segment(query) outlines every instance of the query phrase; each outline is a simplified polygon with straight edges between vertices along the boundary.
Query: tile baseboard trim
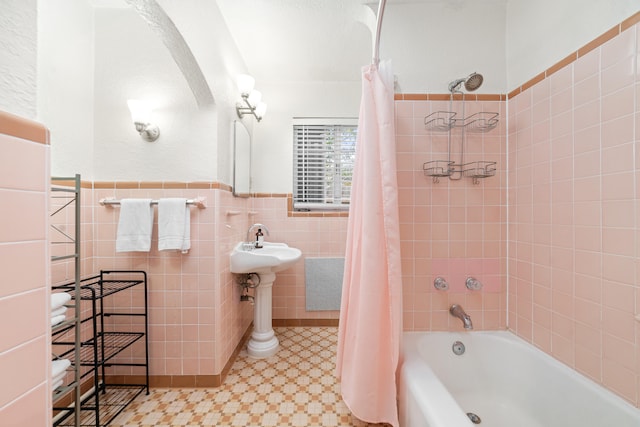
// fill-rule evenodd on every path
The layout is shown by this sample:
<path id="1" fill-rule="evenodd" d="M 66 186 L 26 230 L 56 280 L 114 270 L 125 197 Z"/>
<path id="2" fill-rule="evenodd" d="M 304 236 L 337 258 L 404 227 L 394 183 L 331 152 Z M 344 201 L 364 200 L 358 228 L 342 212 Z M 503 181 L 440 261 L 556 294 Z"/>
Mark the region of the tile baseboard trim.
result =
<path id="1" fill-rule="evenodd" d="M 249 338 L 251 333 L 253 329 L 253 322 L 251 322 L 245 331 L 241 339 L 235 348 L 225 365 L 220 375 L 221 379 L 220 386 L 226 378 L 226 377 L 236 360 L 240 352 L 244 347 Z"/>

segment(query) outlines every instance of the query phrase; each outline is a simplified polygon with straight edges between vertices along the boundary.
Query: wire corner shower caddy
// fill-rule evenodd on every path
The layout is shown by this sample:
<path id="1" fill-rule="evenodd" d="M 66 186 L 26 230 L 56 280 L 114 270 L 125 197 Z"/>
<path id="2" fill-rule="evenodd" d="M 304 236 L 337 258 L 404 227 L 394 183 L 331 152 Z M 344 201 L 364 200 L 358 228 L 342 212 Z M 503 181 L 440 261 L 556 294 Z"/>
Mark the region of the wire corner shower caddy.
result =
<path id="1" fill-rule="evenodd" d="M 478 184 L 480 179 L 490 177 L 496 174 L 497 161 L 477 161 L 465 162 L 465 155 L 466 133 L 480 133 L 489 132 L 497 127 L 499 120 L 499 112 L 477 112 L 465 117 L 465 99 L 462 95 L 462 112 L 460 116 L 453 109 L 454 94 L 463 94 L 460 88 L 463 84 L 467 91 L 475 91 L 482 83 L 483 79 L 482 75 L 475 72 L 466 77 L 452 81 L 449 85 L 450 96 L 449 105 L 449 111 L 437 111 L 425 117 L 424 121 L 425 129 L 431 131 L 448 133 L 447 147 L 448 151 L 447 160 L 436 160 L 425 162 L 423 166 L 423 171 L 426 176 L 432 177 L 434 183 L 438 183 L 441 178 L 448 178 L 452 180 L 459 180 L 464 177 L 471 178 L 474 184 Z M 459 130 L 460 136 L 460 152 L 458 161 L 452 160 L 452 130 Z"/>

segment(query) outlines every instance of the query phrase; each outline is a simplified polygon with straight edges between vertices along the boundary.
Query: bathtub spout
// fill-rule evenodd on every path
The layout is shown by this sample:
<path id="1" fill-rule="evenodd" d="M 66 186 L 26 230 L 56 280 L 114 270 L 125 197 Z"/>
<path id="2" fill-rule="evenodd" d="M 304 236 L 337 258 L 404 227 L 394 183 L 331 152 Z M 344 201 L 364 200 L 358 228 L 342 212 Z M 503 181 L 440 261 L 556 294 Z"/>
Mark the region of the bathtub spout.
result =
<path id="1" fill-rule="evenodd" d="M 461 306 L 457 304 L 453 304 L 449 310 L 451 315 L 462 320 L 465 329 L 470 330 L 474 329 L 473 328 L 471 317 L 467 314 Z"/>

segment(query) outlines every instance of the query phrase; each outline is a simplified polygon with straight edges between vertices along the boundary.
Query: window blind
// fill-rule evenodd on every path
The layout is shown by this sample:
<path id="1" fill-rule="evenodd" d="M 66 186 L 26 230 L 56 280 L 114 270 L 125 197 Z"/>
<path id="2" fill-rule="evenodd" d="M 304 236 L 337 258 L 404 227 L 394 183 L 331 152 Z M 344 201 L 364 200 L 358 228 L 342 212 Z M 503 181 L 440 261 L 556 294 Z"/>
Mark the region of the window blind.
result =
<path id="1" fill-rule="evenodd" d="M 326 124 L 294 124 L 294 166 L 293 201 L 295 210 L 348 210 L 351 191 L 357 132 L 357 126 L 340 124 L 336 125 Z"/>

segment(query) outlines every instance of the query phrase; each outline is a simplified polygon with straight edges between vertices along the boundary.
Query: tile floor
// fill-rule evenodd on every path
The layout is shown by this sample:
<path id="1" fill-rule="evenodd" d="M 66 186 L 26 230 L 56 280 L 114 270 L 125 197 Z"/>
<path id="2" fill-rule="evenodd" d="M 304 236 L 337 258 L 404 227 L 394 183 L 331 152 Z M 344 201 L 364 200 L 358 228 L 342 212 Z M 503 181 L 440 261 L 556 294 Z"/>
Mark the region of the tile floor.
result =
<path id="1" fill-rule="evenodd" d="M 170 426 L 299 427 L 335 427 L 354 426 L 363 427 L 369 425 L 354 418 L 340 397 L 339 384 L 334 375 L 337 334 L 337 327 L 279 327 L 274 329 L 282 345 L 277 354 L 269 358 L 257 360 L 250 358 L 244 350 L 240 353 L 222 386 L 218 388 L 176 389 L 152 389 L 149 396 L 141 395 L 109 425 L 113 427 Z"/>

